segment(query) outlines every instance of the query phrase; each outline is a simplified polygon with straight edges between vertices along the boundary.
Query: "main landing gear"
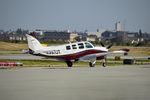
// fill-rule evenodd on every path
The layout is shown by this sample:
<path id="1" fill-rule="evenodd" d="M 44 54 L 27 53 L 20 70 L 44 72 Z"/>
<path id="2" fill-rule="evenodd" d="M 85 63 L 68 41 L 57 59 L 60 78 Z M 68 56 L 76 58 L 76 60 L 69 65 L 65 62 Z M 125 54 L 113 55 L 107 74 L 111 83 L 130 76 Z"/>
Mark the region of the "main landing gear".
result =
<path id="1" fill-rule="evenodd" d="M 70 61 L 66 61 L 68 67 L 72 67 L 73 66 L 73 62 Z"/>

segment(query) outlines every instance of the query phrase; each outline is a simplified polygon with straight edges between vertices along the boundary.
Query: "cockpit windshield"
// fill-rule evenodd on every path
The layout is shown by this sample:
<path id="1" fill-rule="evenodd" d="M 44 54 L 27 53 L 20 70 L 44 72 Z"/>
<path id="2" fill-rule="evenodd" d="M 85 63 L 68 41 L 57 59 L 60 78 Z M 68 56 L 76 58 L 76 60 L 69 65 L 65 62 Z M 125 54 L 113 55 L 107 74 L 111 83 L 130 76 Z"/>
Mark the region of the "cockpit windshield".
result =
<path id="1" fill-rule="evenodd" d="M 93 45 L 87 42 L 85 42 L 85 47 L 88 48 L 93 48 Z"/>

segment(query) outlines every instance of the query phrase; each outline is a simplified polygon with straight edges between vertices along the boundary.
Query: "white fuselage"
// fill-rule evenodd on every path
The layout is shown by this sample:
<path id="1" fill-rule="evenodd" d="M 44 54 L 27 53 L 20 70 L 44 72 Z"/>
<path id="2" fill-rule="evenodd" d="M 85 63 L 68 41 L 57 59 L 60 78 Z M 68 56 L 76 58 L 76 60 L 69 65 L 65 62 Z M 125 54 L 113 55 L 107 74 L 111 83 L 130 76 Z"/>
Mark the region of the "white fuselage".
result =
<path id="1" fill-rule="evenodd" d="M 59 46 L 54 46 L 44 47 L 34 52 L 37 54 L 38 54 L 49 57 L 59 57 L 61 58 L 70 60 L 75 59 L 80 59 L 78 58 L 83 57 L 90 54 L 103 53 L 108 51 L 109 50 L 104 47 L 95 47 L 89 42 L 77 42 L 75 43 L 71 43 Z"/>

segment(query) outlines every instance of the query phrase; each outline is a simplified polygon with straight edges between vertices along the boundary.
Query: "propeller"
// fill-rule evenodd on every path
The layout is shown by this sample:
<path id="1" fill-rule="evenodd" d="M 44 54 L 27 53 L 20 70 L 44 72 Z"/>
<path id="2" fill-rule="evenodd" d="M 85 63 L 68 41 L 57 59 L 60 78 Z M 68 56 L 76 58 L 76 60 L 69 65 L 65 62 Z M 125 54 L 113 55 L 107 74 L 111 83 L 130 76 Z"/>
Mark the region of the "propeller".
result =
<path id="1" fill-rule="evenodd" d="M 102 43 L 104 42 L 100 42 L 101 46 L 104 47 L 106 46 Z"/>
<path id="2" fill-rule="evenodd" d="M 106 47 L 108 49 L 109 49 L 114 45 L 111 43 L 110 42 L 108 46 L 105 46 L 103 42 L 101 41 L 100 43 L 102 47 Z M 107 44 L 108 44 L 108 43 L 107 42 Z"/>
<path id="3" fill-rule="evenodd" d="M 109 49 L 114 45 L 112 43 L 105 48 Z"/>
<path id="4" fill-rule="evenodd" d="M 101 41 L 100 44 L 102 47 L 106 47 L 107 49 L 110 49 L 113 45 L 110 41 L 106 41 L 105 44 Z M 103 60 L 103 63 L 102 63 L 103 67 L 106 67 L 106 63 L 107 63 L 107 56 L 104 56 L 104 60 Z M 105 45 L 105 44 L 107 44 Z"/>

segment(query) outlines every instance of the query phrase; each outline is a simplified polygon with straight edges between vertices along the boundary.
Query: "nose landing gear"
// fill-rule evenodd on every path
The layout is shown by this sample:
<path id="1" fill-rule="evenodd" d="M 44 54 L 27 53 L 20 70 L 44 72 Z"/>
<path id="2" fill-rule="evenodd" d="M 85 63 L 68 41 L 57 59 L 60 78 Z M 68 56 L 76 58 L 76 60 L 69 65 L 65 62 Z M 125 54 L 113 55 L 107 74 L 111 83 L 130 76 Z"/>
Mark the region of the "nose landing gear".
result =
<path id="1" fill-rule="evenodd" d="M 95 67 L 95 63 L 89 62 L 89 66 L 91 67 Z"/>
<path id="2" fill-rule="evenodd" d="M 105 67 L 106 67 L 106 64 L 107 60 L 105 56 L 102 62 L 102 66 Z"/>

